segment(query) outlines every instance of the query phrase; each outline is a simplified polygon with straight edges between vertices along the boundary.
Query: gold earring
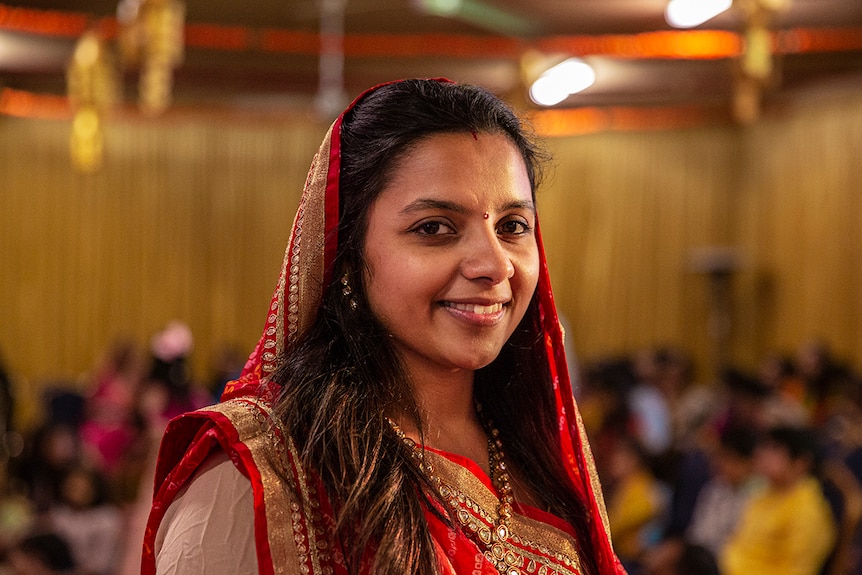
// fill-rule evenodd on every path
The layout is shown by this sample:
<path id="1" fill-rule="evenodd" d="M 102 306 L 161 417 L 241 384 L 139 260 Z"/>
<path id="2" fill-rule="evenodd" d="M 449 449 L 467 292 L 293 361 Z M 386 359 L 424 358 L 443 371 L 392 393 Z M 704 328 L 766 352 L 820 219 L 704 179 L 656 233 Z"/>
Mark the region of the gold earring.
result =
<path id="1" fill-rule="evenodd" d="M 353 296 L 352 298 L 353 291 L 349 283 L 348 275 L 346 272 L 341 278 L 342 289 L 342 293 L 348 304 L 350 308 L 354 311 L 358 309 L 358 304 Z"/>

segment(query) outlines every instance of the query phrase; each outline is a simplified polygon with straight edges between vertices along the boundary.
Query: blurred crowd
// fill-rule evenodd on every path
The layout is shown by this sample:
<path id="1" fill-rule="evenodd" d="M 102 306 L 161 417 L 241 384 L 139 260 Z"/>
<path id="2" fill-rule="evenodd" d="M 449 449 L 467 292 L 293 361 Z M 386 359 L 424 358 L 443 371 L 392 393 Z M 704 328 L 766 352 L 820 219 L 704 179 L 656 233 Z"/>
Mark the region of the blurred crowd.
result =
<path id="1" fill-rule="evenodd" d="M 862 538 L 857 530 L 862 512 L 862 380 L 852 367 L 834 358 L 825 344 L 806 343 L 788 357 L 777 353 L 764 358 L 756 371 L 729 367 L 706 383 L 698 383 L 690 357 L 680 349 L 653 349 L 582 365 L 579 397 L 584 423 L 594 448 L 597 470 L 605 490 L 607 510 L 615 547 L 631 575 L 862 575 Z"/>
<path id="2" fill-rule="evenodd" d="M 17 397 L 14 378 L 0 366 L 0 465 L 0 575 L 124 575 L 140 573 L 141 544 L 151 500 L 156 448 L 167 423 L 172 416 L 216 402 L 224 383 L 238 375 L 244 358 L 227 346 L 212 357 L 211 376 L 206 382 L 193 378 L 189 363 L 194 341 L 189 327 L 180 322 L 171 322 L 152 337 L 147 347 L 128 341 L 115 341 L 96 362 L 91 371 L 75 382 L 58 382 L 44 386 L 37 423 L 22 430 L 15 420 Z"/>
<path id="3" fill-rule="evenodd" d="M 824 344 L 808 343 L 789 356 L 769 355 L 754 372 L 728 367 L 716 378 L 695 378 L 695 367 L 685 351 L 667 347 L 583 364 L 578 371 L 578 399 L 605 492 L 610 527 L 617 552 L 632 575 L 862 575 L 862 535 L 857 533 L 862 511 L 862 378 L 852 367 L 834 358 Z M 144 347 L 129 341 L 115 341 L 80 382 L 46 387 L 39 423 L 23 430 L 15 422 L 16 388 L 0 364 L 0 575 L 125 575 L 139 572 L 140 547 L 150 502 L 156 447 L 167 422 L 172 416 L 216 401 L 225 383 L 239 374 L 244 358 L 227 345 L 212 356 L 210 374 L 203 382 L 192 377 L 189 360 L 194 341 L 187 325 L 172 321 Z"/>

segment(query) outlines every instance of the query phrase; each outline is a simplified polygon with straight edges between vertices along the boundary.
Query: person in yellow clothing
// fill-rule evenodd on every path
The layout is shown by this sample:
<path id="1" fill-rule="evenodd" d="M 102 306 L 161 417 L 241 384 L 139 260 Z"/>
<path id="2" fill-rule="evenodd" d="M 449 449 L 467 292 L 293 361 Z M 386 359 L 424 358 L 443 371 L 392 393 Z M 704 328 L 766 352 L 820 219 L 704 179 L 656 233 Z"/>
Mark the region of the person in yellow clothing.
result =
<path id="1" fill-rule="evenodd" d="M 837 530 L 833 515 L 817 480 L 812 473 L 816 450 L 813 434 L 808 429 L 789 427 L 778 427 L 768 431 L 755 453 L 755 464 L 766 481 L 763 491 L 753 496 L 744 510 L 740 523 L 721 553 L 722 575 L 817 575 L 835 544 Z"/>
<path id="2" fill-rule="evenodd" d="M 633 438 L 623 436 L 614 445 L 608 461 L 608 475 L 611 482 L 607 505 L 608 518 L 617 553 L 624 566 L 633 574 L 639 571 L 643 552 L 657 541 L 659 533 L 659 521 L 667 498 L 659 482 L 648 468 L 646 454 L 641 444 Z"/>

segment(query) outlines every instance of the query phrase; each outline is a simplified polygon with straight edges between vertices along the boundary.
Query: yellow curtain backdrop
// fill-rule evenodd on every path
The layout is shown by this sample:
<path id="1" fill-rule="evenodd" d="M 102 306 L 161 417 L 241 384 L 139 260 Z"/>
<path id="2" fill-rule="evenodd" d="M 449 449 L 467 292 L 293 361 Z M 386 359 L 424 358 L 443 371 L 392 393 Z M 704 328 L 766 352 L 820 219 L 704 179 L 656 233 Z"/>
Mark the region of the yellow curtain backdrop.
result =
<path id="1" fill-rule="evenodd" d="M 862 142 L 862 98 L 848 97 L 803 103 L 747 129 L 727 126 L 671 131 L 606 133 L 549 140 L 555 160 L 538 202 L 558 305 L 571 326 L 570 336 L 579 356 L 587 359 L 655 344 L 674 344 L 691 351 L 700 366 L 710 369 L 709 282 L 689 266 L 693 249 L 730 245 L 742 255 L 741 268 L 734 280 L 731 359 L 751 366 L 769 349 L 791 350 L 810 337 L 823 337 L 846 359 L 862 364 L 862 268 L 862 177 L 857 158 Z M 214 349 L 225 341 L 249 350 L 258 337 L 307 167 L 326 127 L 301 117 L 263 121 L 199 116 L 148 121 L 116 119 L 107 123 L 105 165 L 93 176 L 73 172 L 68 155 L 68 122 L 0 118 L 0 352 L 10 370 L 29 381 L 76 377 L 87 370 L 115 337 L 129 336 L 143 343 L 170 319 L 186 320 L 195 334 L 194 368 L 203 377 Z"/>
<path id="2" fill-rule="evenodd" d="M 732 281 L 729 359 L 751 368 L 769 351 L 794 353 L 801 344 L 814 338 L 827 342 L 841 358 L 862 366 L 862 177 L 858 157 L 862 143 L 862 97 L 813 97 L 751 127 L 718 127 L 670 132 L 607 133 L 553 140 L 552 148 L 557 160 L 554 178 L 540 197 L 541 216 L 559 308 L 568 316 L 575 349 L 587 359 L 664 343 L 691 350 L 704 378 L 716 368 L 711 335 L 711 299 L 708 277 L 692 269 L 692 253 L 704 247 L 730 247 L 738 257 L 738 269 Z"/>
<path id="3" fill-rule="evenodd" d="M 727 193 L 733 178 L 734 133 L 729 128 L 672 132 L 640 133 L 608 133 L 553 141 L 553 152 L 557 160 L 554 178 L 539 199 L 542 231 L 549 246 L 549 263 L 559 308 L 567 317 L 575 349 L 584 357 L 626 352 L 657 344 L 676 344 L 692 350 L 702 360 L 708 355 L 709 339 L 704 326 L 709 306 L 707 280 L 689 270 L 690 249 L 729 244 Z"/>
<path id="4" fill-rule="evenodd" d="M 107 154 L 104 169 L 90 176 L 72 171 L 68 151 L 69 124 L 0 118 L 0 241 L 2 321 L 0 325 L 0 351 L 12 371 L 31 380 L 73 378 L 90 368 L 115 337 L 129 337 L 143 344 L 169 320 L 186 321 L 194 331 L 196 376 L 202 377 L 217 345 L 232 342 L 249 351 L 262 328 L 306 170 L 325 128 L 305 121 L 240 124 L 219 121 L 179 120 L 155 123 L 109 122 L 106 137 Z"/>
<path id="5" fill-rule="evenodd" d="M 729 191 L 736 218 L 734 236 L 750 257 L 749 272 L 742 278 L 739 302 L 740 325 L 746 335 L 736 340 L 737 354 L 757 352 L 765 348 L 792 349 L 810 338 L 825 340 L 837 353 L 862 369 L 862 171 L 859 158 L 862 147 L 862 98 L 857 94 L 840 102 L 815 100 L 787 111 L 784 118 L 770 120 L 740 136 L 742 178 L 739 186 Z"/>

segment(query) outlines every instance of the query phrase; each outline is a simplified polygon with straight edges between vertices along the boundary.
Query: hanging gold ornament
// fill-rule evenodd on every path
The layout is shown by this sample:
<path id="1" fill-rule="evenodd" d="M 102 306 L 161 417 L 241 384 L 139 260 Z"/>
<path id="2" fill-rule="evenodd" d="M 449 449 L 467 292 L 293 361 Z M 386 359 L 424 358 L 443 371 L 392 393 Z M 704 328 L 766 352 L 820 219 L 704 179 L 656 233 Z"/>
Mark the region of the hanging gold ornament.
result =
<path id="1" fill-rule="evenodd" d="M 77 43 L 71 60 L 67 68 L 67 88 L 70 104 L 73 110 L 73 119 L 71 128 L 70 151 L 73 164 L 77 169 L 86 172 L 93 172 L 102 165 L 104 146 L 104 139 L 102 127 L 102 116 L 118 101 L 118 82 L 113 59 L 103 40 L 94 30 L 84 33 Z"/>
<path id="2" fill-rule="evenodd" d="M 117 19 L 119 26 L 117 38 L 117 48 L 121 64 L 125 68 L 135 68 L 139 65 L 144 41 L 143 27 L 140 22 L 139 16 L 142 0 L 120 0 L 117 7 Z"/>
<path id="3" fill-rule="evenodd" d="M 743 73 L 750 78 L 764 82 L 769 81 L 774 69 L 772 39 L 770 31 L 763 24 L 758 23 L 747 26 L 744 36 L 744 44 L 745 48 L 741 58 L 741 65 Z"/>
<path id="4" fill-rule="evenodd" d="M 121 26 L 118 41 L 124 66 L 138 69 L 139 74 L 138 89 L 138 105 L 142 112 L 150 116 L 158 115 L 165 111 L 172 101 L 173 71 L 182 62 L 184 54 L 184 35 L 185 5 L 177 0 L 121 0 L 117 8 L 118 20 Z"/>
<path id="5" fill-rule="evenodd" d="M 101 167 L 103 161 L 104 139 L 100 116 L 97 110 L 91 106 L 86 106 L 78 110 L 73 117 L 70 148 L 73 165 L 81 171 L 89 173 L 95 171 Z"/>
<path id="6" fill-rule="evenodd" d="M 184 51 L 183 33 L 185 13 L 185 7 L 181 2 L 174 0 L 145 0 L 140 8 L 139 19 L 142 38 L 140 61 L 139 96 L 139 106 L 146 115 L 159 115 L 171 104 L 173 83 L 173 70 L 182 62 Z"/>
<path id="7" fill-rule="evenodd" d="M 737 121 L 744 124 L 751 124 L 760 117 L 763 94 L 769 85 L 777 81 L 776 63 L 774 52 L 772 35 L 769 25 L 776 12 L 789 8 L 791 0 L 735 0 L 734 4 L 744 17 L 745 27 L 743 34 L 743 51 L 739 58 L 738 75 L 734 91 L 733 112 Z"/>

